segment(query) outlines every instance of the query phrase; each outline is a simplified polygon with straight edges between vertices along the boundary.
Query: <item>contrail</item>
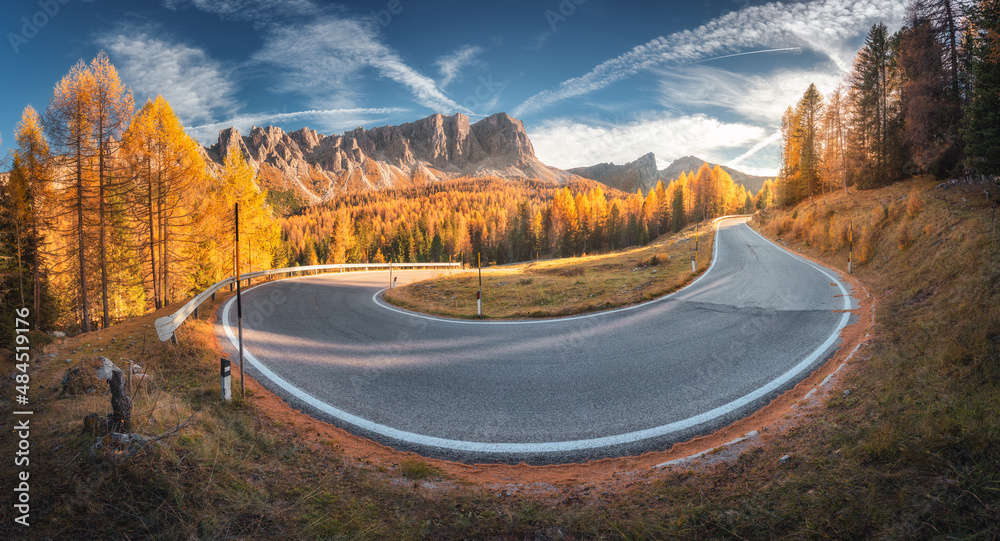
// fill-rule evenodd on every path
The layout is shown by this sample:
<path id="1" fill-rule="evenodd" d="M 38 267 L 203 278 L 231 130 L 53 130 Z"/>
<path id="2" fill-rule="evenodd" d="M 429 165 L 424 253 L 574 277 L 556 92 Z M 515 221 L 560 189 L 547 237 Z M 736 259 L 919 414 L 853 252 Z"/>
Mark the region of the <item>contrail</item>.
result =
<path id="1" fill-rule="evenodd" d="M 751 51 L 736 53 L 720 56 L 690 62 L 685 64 L 681 64 L 682 66 L 700 63 L 715 60 L 739 56 L 755 54 L 775 52 L 794 51 L 800 51 L 802 47 L 790 47 L 788 48 L 781 48 Z"/>
<path id="2" fill-rule="evenodd" d="M 734 167 L 741 162 L 782 137 L 781 131 L 778 131 L 758 143 L 749 150 L 740 156 L 732 160 L 725 164 L 728 167 Z"/>

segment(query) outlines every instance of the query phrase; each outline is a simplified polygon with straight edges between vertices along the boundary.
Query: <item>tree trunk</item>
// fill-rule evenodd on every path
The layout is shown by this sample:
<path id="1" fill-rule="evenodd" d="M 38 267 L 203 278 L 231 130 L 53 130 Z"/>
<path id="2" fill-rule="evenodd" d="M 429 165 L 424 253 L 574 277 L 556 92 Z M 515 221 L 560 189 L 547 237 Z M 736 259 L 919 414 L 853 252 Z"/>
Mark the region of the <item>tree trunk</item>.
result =
<path id="1" fill-rule="evenodd" d="M 101 135 L 102 139 L 99 140 L 99 173 L 98 177 L 99 181 L 99 250 L 101 277 L 103 319 L 103 329 L 110 326 L 109 312 L 108 285 L 107 258 L 106 221 L 105 197 L 106 191 L 104 149 L 103 133 Z"/>
<path id="2" fill-rule="evenodd" d="M 77 197 L 76 204 L 77 215 L 78 251 L 78 260 L 80 275 L 81 296 L 80 300 L 82 312 L 81 319 L 81 330 L 85 333 L 90 331 L 90 324 L 88 303 L 87 286 L 86 265 L 84 249 L 85 240 L 84 242 L 83 185 L 82 141 L 77 141 L 76 148 L 76 192 Z"/>
<path id="3" fill-rule="evenodd" d="M 156 263 L 156 254 L 155 233 L 154 218 L 155 214 L 153 202 L 152 189 L 152 178 L 147 178 L 148 225 L 149 227 L 149 244 L 151 263 L 152 286 L 154 295 L 154 305 L 157 310 L 162 307 L 160 293 L 158 286 L 158 275 Z"/>
<path id="4" fill-rule="evenodd" d="M 955 19 L 951 3 L 951 0 L 943 0 L 946 16 L 946 23 L 948 27 L 949 52 L 951 64 L 952 90 L 956 97 L 960 96 L 959 89 L 959 83 Z"/>

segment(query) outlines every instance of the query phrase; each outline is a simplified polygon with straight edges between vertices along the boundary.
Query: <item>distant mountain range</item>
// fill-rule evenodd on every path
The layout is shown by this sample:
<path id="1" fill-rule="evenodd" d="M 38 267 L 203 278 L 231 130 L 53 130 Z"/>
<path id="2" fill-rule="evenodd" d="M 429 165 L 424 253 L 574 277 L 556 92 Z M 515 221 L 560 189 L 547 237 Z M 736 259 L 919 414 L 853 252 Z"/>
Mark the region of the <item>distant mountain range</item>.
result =
<path id="1" fill-rule="evenodd" d="M 693 156 L 687 156 L 677 159 L 664 169 L 657 171 L 654 153 L 648 153 L 625 165 L 616 165 L 612 163 L 603 163 L 592 166 L 568 169 L 567 172 L 604 183 L 609 186 L 629 192 L 635 192 L 637 188 L 645 193 L 661 180 L 667 185 L 684 173 L 696 172 L 706 162 L 711 169 L 717 165 Z M 747 190 L 756 193 L 769 177 L 751 175 L 722 165 L 723 170 L 730 174 L 736 184 L 742 184 Z"/>
<path id="2" fill-rule="evenodd" d="M 323 202 L 345 191 L 406 187 L 462 176 L 492 176 L 510 179 L 534 179 L 562 184 L 582 176 L 628 192 L 647 191 L 662 179 L 665 184 L 687 171 L 696 171 L 704 161 L 690 156 L 679 159 L 663 170 L 657 170 L 655 157 L 651 152 L 625 165 L 606 163 L 564 170 L 548 166 L 537 159 L 522 122 L 504 113 L 498 113 L 472 124 L 466 115 L 435 115 L 405 124 L 368 129 L 358 128 L 340 135 L 324 135 L 307 128 L 288 133 L 277 127 L 255 127 L 244 137 L 233 127 L 221 130 L 217 143 L 202 150 L 208 161 L 218 167 L 231 148 L 236 148 L 259 174 L 259 184 L 268 189 L 293 191 L 302 202 L 309 204 Z M 759 190 L 765 179 L 724 167 L 734 180 L 752 191 Z"/>
<path id="3" fill-rule="evenodd" d="M 697 171 L 705 161 L 699 158 L 692 156 L 685 156 L 674 161 L 666 168 L 659 171 L 660 177 L 665 184 L 672 180 L 679 178 L 682 172 L 688 172 Z M 755 193 L 760 190 L 764 182 L 770 178 L 765 176 L 751 175 L 723 165 L 722 169 L 728 173 L 736 184 L 741 184 L 749 191 Z M 716 164 L 708 163 L 710 168 L 714 168 Z"/>
<path id="4" fill-rule="evenodd" d="M 471 124 L 465 114 L 449 116 L 438 114 L 410 123 L 366 129 L 358 128 L 340 135 L 327 136 L 306 128 L 288 133 L 277 127 L 255 127 L 244 137 L 234 127 L 221 130 L 217 143 L 205 149 L 207 158 L 219 165 L 232 147 L 236 147 L 260 174 L 260 182 L 265 188 L 293 190 L 307 203 L 319 203 L 345 191 L 402 187 L 462 176 L 494 176 L 504 178 L 526 178 L 563 183 L 573 178 L 570 173 L 545 165 L 537 159 L 522 122 L 502 112 Z"/>

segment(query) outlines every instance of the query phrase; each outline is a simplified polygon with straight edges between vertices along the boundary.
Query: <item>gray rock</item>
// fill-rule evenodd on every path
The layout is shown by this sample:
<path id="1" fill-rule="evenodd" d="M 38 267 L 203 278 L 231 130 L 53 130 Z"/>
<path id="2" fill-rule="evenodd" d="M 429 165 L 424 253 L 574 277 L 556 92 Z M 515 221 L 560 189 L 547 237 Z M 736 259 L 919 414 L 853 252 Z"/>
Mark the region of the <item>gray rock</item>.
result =
<path id="1" fill-rule="evenodd" d="M 220 131 L 217 143 L 201 150 L 211 167 L 221 168 L 224 157 L 233 149 L 240 152 L 254 170 L 267 172 L 268 187 L 293 190 L 306 202 L 315 203 L 326 200 L 346 190 L 380 188 L 409 184 L 415 179 L 431 181 L 464 176 L 489 176 L 563 181 L 573 178 L 571 174 L 545 165 L 537 159 L 522 122 L 503 113 L 498 113 L 472 124 L 467 116 L 460 113 L 452 116 L 438 114 L 397 126 L 386 126 L 369 129 L 359 128 L 340 135 L 323 135 L 307 128 L 288 133 L 277 127 L 253 127 L 245 138 L 234 127 Z"/>
<path id="2" fill-rule="evenodd" d="M 149 452 L 158 447 L 159 443 L 150 437 L 132 433 L 124 433 L 112 432 L 104 436 L 96 438 L 89 451 L 91 458 L 100 461 L 118 462 L 118 461 Z"/>
<path id="3" fill-rule="evenodd" d="M 96 375 L 98 379 L 107 381 L 111 379 L 113 371 L 121 371 L 111 360 L 105 357 L 99 357 L 99 359 L 102 363 L 102 365 L 96 369 Z"/>

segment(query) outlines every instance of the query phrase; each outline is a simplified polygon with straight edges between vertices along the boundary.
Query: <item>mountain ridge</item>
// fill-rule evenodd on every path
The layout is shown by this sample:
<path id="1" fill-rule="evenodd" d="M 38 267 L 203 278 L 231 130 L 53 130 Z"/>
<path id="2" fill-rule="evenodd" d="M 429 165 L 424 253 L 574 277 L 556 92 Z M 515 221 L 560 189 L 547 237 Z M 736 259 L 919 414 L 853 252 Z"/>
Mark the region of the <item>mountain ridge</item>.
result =
<path id="1" fill-rule="evenodd" d="M 667 184 L 685 172 L 697 171 L 706 160 L 686 155 L 659 171 L 652 151 L 626 164 L 603 163 L 563 170 L 546 165 L 535 156 L 534 148 L 521 121 L 501 112 L 472 123 L 466 115 L 458 113 L 452 116 L 436 114 L 410 122 L 367 129 L 359 127 L 339 135 L 324 135 L 306 126 L 290 133 L 276 126 L 252 127 L 246 136 L 233 126 L 222 130 L 212 146 L 199 147 L 205 160 L 218 170 L 229 151 L 235 148 L 258 174 L 258 183 L 265 189 L 293 192 L 302 203 L 315 204 L 327 201 L 343 192 L 408 187 L 464 176 L 489 176 L 507 179 L 532 179 L 561 184 L 583 177 L 626 192 L 647 192 L 661 180 Z M 755 193 L 766 179 L 723 166 L 735 182 Z"/>
<path id="2" fill-rule="evenodd" d="M 305 202 L 313 204 L 325 201 L 345 191 L 403 187 L 463 176 L 495 176 L 503 178 L 529 178 L 560 183 L 570 181 L 574 175 L 546 165 L 535 157 L 534 149 L 521 121 L 504 113 L 497 113 L 472 124 L 466 115 L 458 113 L 453 116 L 437 114 L 411 122 L 365 129 L 360 127 L 338 135 L 324 135 L 306 127 L 289 133 L 277 127 L 253 127 L 245 137 L 234 126 L 221 130 L 216 144 L 203 148 L 205 158 L 219 167 L 230 149 L 236 148 L 259 174 L 259 183 L 268 189 L 292 190 Z"/>
<path id="3" fill-rule="evenodd" d="M 628 192 L 633 192 L 639 189 L 645 193 L 656 185 L 656 181 L 662 181 L 666 185 L 684 173 L 696 172 L 702 165 L 707 163 L 713 169 L 716 165 L 694 156 L 686 156 L 677 159 L 661 171 L 657 169 L 655 155 L 651 152 L 625 164 L 603 163 L 590 166 L 571 168 L 566 171 L 604 184 Z M 741 184 L 749 191 L 756 193 L 769 177 L 751 175 L 723 165 L 723 170 L 730 174 L 736 184 Z"/>

